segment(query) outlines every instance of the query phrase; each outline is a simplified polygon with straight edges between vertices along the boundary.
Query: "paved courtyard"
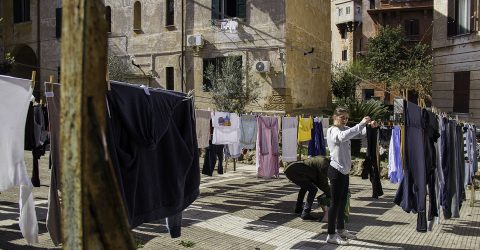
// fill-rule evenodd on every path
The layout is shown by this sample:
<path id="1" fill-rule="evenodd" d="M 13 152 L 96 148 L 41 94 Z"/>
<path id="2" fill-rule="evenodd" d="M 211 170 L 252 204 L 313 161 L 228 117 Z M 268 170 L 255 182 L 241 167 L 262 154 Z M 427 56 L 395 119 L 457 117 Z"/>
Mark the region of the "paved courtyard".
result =
<path id="1" fill-rule="evenodd" d="M 476 191 L 476 203 L 470 207 L 470 192 L 467 193 L 467 200 L 461 210 L 461 218 L 444 221 L 440 220 L 440 224 L 435 224 L 432 231 L 421 233 L 416 232 L 416 215 L 406 213 L 392 203 L 397 187 L 383 180 L 384 196 L 377 200 L 371 198 L 371 186 L 370 181 L 351 176 L 351 218 L 346 227 L 357 234 L 358 240 L 349 241 L 349 246 L 339 247 L 325 243 L 326 235 L 326 223 L 314 221 L 305 222 L 292 213 L 298 189 L 281 174 L 279 179 L 264 180 L 255 177 L 255 166 L 237 164 L 237 171 L 233 173 L 231 165 L 225 175 L 209 177 L 202 176 L 201 195 L 184 213 L 182 236 L 176 239 L 171 239 L 162 221 L 144 224 L 136 229 L 134 234 L 139 246 L 145 249 L 304 249 L 403 249 L 429 249 L 433 248 L 468 249 L 480 249 L 480 192 Z M 18 226 L 18 188 L 0 194 L 0 249 L 50 249 L 55 247 L 49 237 L 45 224 L 49 175 L 47 164 L 49 158 L 43 157 L 40 170 L 42 186 L 34 189 L 40 233 L 40 243 L 33 246 L 26 246 Z M 29 172 L 31 171 L 31 155 L 27 152 L 26 159 Z M 314 211 L 319 215 L 320 209 Z"/>

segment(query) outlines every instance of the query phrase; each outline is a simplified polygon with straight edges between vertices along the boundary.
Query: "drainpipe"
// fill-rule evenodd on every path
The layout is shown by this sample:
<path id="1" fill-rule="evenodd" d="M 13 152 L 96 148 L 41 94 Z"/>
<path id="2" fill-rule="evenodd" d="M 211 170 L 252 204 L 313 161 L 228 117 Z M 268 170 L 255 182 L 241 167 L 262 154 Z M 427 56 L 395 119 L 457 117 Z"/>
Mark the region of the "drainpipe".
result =
<path id="1" fill-rule="evenodd" d="M 182 8 L 181 15 L 181 26 L 182 24 L 181 31 L 181 91 L 184 92 L 184 31 L 185 33 L 184 26 L 184 0 L 181 0 L 181 10 Z"/>
<path id="2" fill-rule="evenodd" d="M 38 57 L 37 64 L 37 73 L 36 73 L 38 81 L 39 83 L 41 80 L 41 73 L 40 69 L 41 63 L 41 52 L 40 33 L 40 0 L 37 0 L 37 59 Z M 41 99 L 42 97 L 42 89 L 41 85 L 37 84 L 35 85 L 41 87 L 37 87 L 39 94 L 38 98 Z"/>

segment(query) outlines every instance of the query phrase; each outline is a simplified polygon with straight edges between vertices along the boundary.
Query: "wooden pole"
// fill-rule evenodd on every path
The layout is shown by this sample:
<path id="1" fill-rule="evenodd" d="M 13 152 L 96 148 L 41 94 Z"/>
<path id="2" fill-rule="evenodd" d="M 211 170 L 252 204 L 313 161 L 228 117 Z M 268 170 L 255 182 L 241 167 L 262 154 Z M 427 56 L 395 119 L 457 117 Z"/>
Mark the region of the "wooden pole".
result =
<path id="1" fill-rule="evenodd" d="M 107 87 L 105 80 L 107 60 L 107 24 L 104 17 L 105 7 L 101 0 L 63 0 L 63 18 L 61 51 L 62 85 L 60 121 L 60 140 L 62 196 L 62 217 L 63 249 L 134 249 L 134 244 L 114 172 L 109 157 L 105 138 L 106 110 L 105 95 Z"/>

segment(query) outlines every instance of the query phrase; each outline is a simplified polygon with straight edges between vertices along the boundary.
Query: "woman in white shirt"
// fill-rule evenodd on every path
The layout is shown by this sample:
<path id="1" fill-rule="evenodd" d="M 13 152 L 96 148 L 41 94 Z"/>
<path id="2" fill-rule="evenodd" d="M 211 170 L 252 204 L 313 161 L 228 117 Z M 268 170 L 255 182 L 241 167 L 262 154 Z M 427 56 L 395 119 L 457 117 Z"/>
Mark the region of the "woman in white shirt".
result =
<path id="1" fill-rule="evenodd" d="M 333 116 L 334 125 L 327 130 L 327 142 L 331 157 L 331 161 L 328 171 L 328 178 L 330 179 L 331 199 L 330 207 L 328 213 L 328 231 L 327 242 L 340 245 L 348 244 L 346 239 L 356 239 L 356 236 L 348 232 L 344 227 L 344 209 L 346 204 L 349 181 L 349 174 L 351 167 L 351 139 L 359 138 L 366 135 L 366 124 L 376 127 L 375 121 L 371 121 L 370 117 L 366 116 L 360 123 L 351 128 L 346 125 L 349 118 L 348 110 L 342 107 L 335 108 Z"/>

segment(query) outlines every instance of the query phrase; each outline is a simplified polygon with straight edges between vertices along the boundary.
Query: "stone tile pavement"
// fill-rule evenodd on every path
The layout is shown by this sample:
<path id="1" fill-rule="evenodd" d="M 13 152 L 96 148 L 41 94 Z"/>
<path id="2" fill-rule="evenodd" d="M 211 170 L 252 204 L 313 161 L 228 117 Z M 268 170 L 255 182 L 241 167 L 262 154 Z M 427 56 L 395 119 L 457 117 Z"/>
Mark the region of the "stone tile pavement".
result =
<path id="1" fill-rule="evenodd" d="M 201 187 L 201 194 L 197 201 L 184 212 L 182 236 L 176 239 L 171 239 L 164 225 L 164 220 L 144 224 L 134 230 L 134 234 L 139 246 L 145 249 L 309 249 L 474 249 L 480 249 L 480 192 L 476 192 L 476 202 L 473 207 L 469 207 L 470 191 L 467 195 L 467 200 L 461 210 L 461 217 L 457 219 L 441 220 L 439 224 L 435 224 L 432 231 L 424 233 L 416 233 L 416 215 L 405 213 L 392 202 L 397 186 L 382 180 L 385 196 L 377 200 L 371 198 L 371 183 L 367 180 L 352 176 L 350 187 L 352 193 L 351 206 L 351 221 L 346 225 L 348 229 L 356 233 L 359 239 L 350 241 L 348 246 L 339 247 L 325 243 L 326 235 L 326 223 L 316 222 L 305 222 L 292 213 L 298 189 L 282 175 L 277 179 L 264 180 L 255 177 L 255 166 L 238 164 L 237 171 L 233 172 L 230 164 L 227 174 L 210 177 L 202 176 Z M 26 246 L 18 227 L 18 188 L 0 194 L 0 249 L 54 249 L 45 226 L 49 176 L 46 158 L 42 158 L 40 172 L 43 186 L 34 190 L 40 231 L 40 243 L 33 246 Z M 27 152 L 26 159 L 29 171 L 31 167 L 31 157 Z M 320 216 L 320 208 L 314 212 Z M 186 243 L 194 244 L 190 247 L 185 247 Z"/>

